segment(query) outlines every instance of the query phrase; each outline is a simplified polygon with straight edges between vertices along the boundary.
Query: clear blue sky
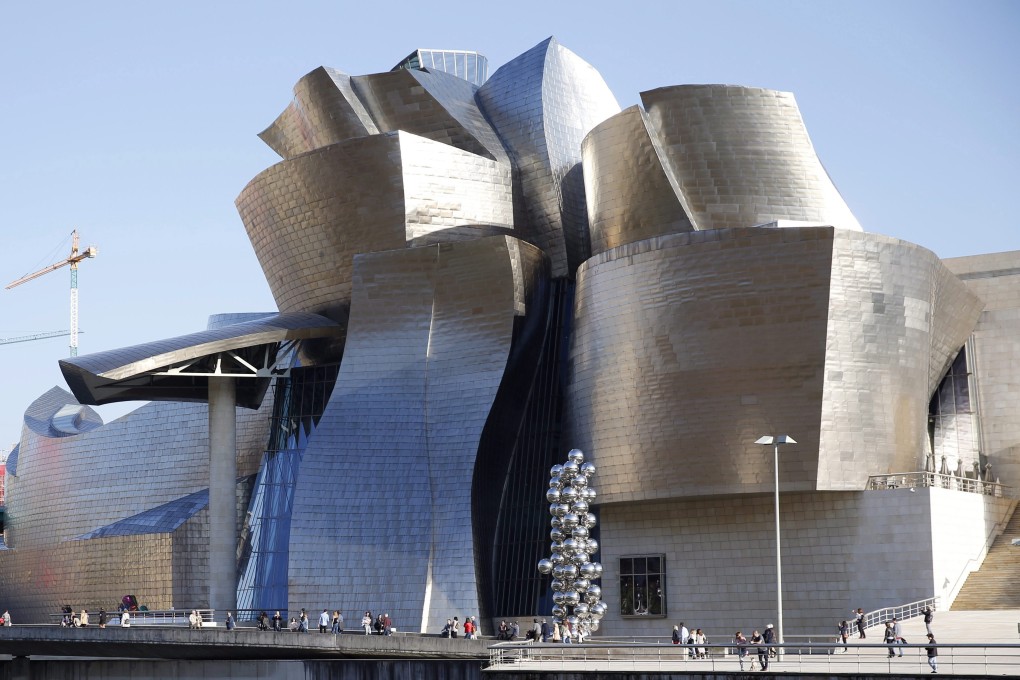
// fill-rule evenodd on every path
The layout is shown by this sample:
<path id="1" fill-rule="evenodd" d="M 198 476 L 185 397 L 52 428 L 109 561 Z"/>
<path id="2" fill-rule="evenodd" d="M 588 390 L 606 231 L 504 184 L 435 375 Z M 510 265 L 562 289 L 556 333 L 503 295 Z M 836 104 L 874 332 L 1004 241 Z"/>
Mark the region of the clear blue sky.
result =
<path id="1" fill-rule="evenodd" d="M 478 50 L 496 67 L 551 35 L 599 69 L 623 107 L 637 103 L 640 91 L 682 83 L 730 83 L 794 91 L 818 154 L 865 229 L 905 239 L 948 257 L 1019 249 L 1020 235 L 1014 213 L 1020 186 L 1020 2 L 871 1 L 845 2 L 515 2 L 511 3 L 195 2 L 118 2 L 5 3 L 0 12 L 1 161 L 0 166 L 0 284 L 66 257 L 73 227 L 99 249 L 99 258 L 82 263 L 79 276 L 82 354 L 201 330 L 211 313 L 276 309 L 232 201 L 251 178 L 279 159 L 256 136 L 289 103 L 294 82 L 318 65 L 332 66 L 354 75 L 385 71 L 417 46 Z M 0 405 L 0 450 L 18 441 L 23 411 L 38 395 L 63 381 L 56 364 L 67 352 L 66 337 L 0 347 L 4 369 Z M 68 328 L 69 272 L 66 267 L 11 291 L 0 291 L 0 337 Z M 107 407 L 100 410 L 107 419 L 126 410 Z"/>

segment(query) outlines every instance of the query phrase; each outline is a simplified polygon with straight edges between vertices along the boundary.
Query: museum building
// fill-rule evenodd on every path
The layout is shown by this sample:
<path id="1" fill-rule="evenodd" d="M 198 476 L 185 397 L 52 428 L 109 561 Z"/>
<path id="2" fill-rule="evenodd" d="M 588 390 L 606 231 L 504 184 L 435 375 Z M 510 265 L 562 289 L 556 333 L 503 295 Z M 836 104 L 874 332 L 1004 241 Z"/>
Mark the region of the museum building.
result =
<path id="1" fill-rule="evenodd" d="M 947 608 L 1015 509 L 1020 460 L 1020 251 L 942 260 L 921 246 L 864 230 L 818 160 L 792 93 L 726 85 L 674 85 L 641 93 L 641 104 L 622 110 L 597 70 L 550 37 L 488 75 L 487 59 L 475 52 L 417 49 L 389 72 L 358 76 L 321 66 L 298 80 L 292 101 L 259 137 L 282 158 L 250 181 L 235 203 L 279 309 L 267 314 L 219 314 L 193 334 L 61 360 L 69 391 L 55 386 L 27 408 L 20 444 L 8 457 L 0 600 L 24 622 L 44 623 L 63 605 L 110 610 L 129 592 L 152 609 L 211 608 L 249 618 L 259 611 L 342 609 L 349 622 L 365 611 L 389 612 L 400 630 L 437 632 L 448 617 L 475 615 L 486 633 L 499 619 L 550 615 L 550 580 L 534 568 L 550 549 L 546 495 L 549 468 L 575 447 L 594 463 L 603 597 L 608 606 L 599 633 L 613 636 L 661 634 L 680 619 L 712 632 L 760 628 L 777 616 L 773 450 L 755 443 L 763 434 L 792 436 L 778 455 L 786 633 L 826 632 L 852 608 L 874 609 L 933 598 Z M 90 406 L 119 401 L 149 402 L 108 424 Z"/>

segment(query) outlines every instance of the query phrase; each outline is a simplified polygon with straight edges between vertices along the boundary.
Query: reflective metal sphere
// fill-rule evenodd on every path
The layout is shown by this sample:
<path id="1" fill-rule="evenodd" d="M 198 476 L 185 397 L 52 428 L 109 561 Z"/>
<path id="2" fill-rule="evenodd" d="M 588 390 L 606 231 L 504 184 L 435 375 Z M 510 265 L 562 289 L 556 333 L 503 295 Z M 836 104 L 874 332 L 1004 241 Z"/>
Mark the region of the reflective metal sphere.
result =
<path id="1" fill-rule="evenodd" d="M 550 488 L 546 494 L 546 498 L 549 503 L 557 503 L 561 500 L 561 496 L 559 488 Z"/>
<path id="2" fill-rule="evenodd" d="M 559 489 L 569 482 L 569 480 L 566 480 L 560 476 L 556 476 L 551 478 L 550 477 L 549 486 L 551 488 Z"/>
<path id="3" fill-rule="evenodd" d="M 550 532 L 550 538 L 554 541 L 562 541 L 566 536 L 562 529 L 554 528 Z"/>
<path id="4" fill-rule="evenodd" d="M 560 577 L 561 578 L 572 580 L 577 578 L 578 574 L 578 569 L 576 565 L 568 564 L 562 566 L 562 573 Z"/>
<path id="5" fill-rule="evenodd" d="M 563 548 L 562 541 L 552 541 L 550 546 L 551 552 L 561 552 Z"/>
<path id="6" fill-rule="evenodd" d="M 552 528 L 561 528 L 562 526 L 560 518 L 555 516 L 550 520 L 550 524 Z"/>
<path id="7" fill-rule="evenodd" d="M 586 551 L 589 553 L 594 554 L 598 552 L 599 548 L 599 544 L 597 540 L 589 537 L 586 541 Z"/>
<path id="8" fill-rule="evenodd" d="M 561 474 L 562 470 L 562 465 L 558 464 L 554 464 L 550 469 L 550 477 L 557 477 Z"/>
<path id="9" fill-rule="evenodd" d="M 579 545 L 579 549 L 586 546 L 586 540 L 589 534 L 589 530 L 583 526 L 576 526 L 571 531 L 571 536 L 576 539 L 584 539 L 585 541 L 583 544 Z"/>
<path id="10" fill-rule="evenodd" d="M 590 630 L 593 632 L 598 630 L 600 626 L 600 623 L 598 619 L 593 619 L 589 625 L 590 625 Z"/>
<path id="11" fill-rule="evenodd" d="M 573 461 L 569 461 L 563 465 L 563 469 L 560 477 L 573 479 L 579 472 L 580 467 L 577 463 Z"/>
<path id="12" fill-rule="evenodd" d="M 567 606 L 574 607 L 579 604 L 581 599 L 579 594 L 575 591 L 569 591 L 562 594 L 563 598 L 562 603 Z"/>
<path id="13" fill-rule="evenodd" d="M 538 571 L 543 574 L 550 574 L 552 571 L 554 566 L 552 561 L 548 559 L 543 559 L 538 562 L 537 567 Z"/>
<path id="14" fill-rule="evenodd" d="M 551 581 L 550 585 L 553 591 L 563 591 L 567 589 L 564 586 L 564 580 L 555 578 Z"/>
<path id="15" fill-rule="evenodd" d="M 595 474 L 596 470 L 596 466 L 591 462 L 585 462 L 581 464 L 580 471 L 585 477 L 591 477 Z"/>
<path id="16" fill-rule="evenodd" d="M 551 509 L 552 514 L 553 514 L 557 517 L 562 518 L 569 513 L 569 505 L 565 503 L 558 503 L 555 505 L 555 509 Z"/>
<path id="17" fill-rule="evenodd" d="M 584 519 L 584 523 L 589 529 L 594 527 L 597 523 L 597 519 L 594 513 L 588 512 Z"/>
<path id="18" fill-rule="evenodd" d="M 561 501 L 565 503 L 572 503 L 578 500 L 579 497 L 577 489 L 571 486 L 568 486 L 559 491 Z"/>
<path id="19" fill-rule="evenodd" d="M 601 598 L 601 587 L 592 583 L 586 590 L 585 595 L 585 600 L 590 604 L 595 604 L 599 602 Z"/>
<path id="20" fill-rule="evenodd" d="M 594 563 L 588 562 L 583 564 L 579 568 L 579 572 L 582 577 L 589 579 L 596 578 L 596 568 Z"/>
<path id="21" fill-rule="evenodd" d="M 597 496 L 596 490 L 592 487 L 586 487 L 583 493 L 584 499 L 590 503 L 594 501 Z"/>
<path id="22" fill-rule="evenodd" d="M 554 591 L 552 598 L 554 603 L 557 604 L 562 605 L 565 603 L 566 593 L 561 591 Z"/>
<path id="23" fill-rule="evenodd" d="M 563 564 L 567 561 L 565 556 L 559 552 L 553 552 L 550 556 L 549 560 L 551 561 L 553 565 Z"/>
<path id="24" fill-rule="evenodd" d="M 591 615 L 597 620 L 602 618 L 606 612 L 606 608 L 605 604 L 601 602 L 596 603 L 591 605 L 590 610 Z"/>
<path id="25" fill-rule="evenodd" d="M 576 514 L 568 512 L 560 515 L 562 522 L 562 527 L 566 530 L 570 530 L 579 525 L 580 517 Z"/>
<path id="26" fill-rule="evenodd" d="M 576 553 L 580 547 L 580 545 L 577 539 L 571 538 L 566 538 L 563 542 L 563 549 L 569 553 Z"/>
<path id="27" fill-rule="evenodd" d="M 583 564 L 590 561 L 590 555 L 582 550 L 567 554 L 566 563 L 572 564 L 579 567 Z"/>
<path id="28" fill-rule="evenodd" d="M 554 579 L 563 579 L 564 572 L 566 565 L 554 565 L 552 572 Z"/>
<path id="29" fill-rule="evenodd" d="M 571 479 L 570 484 L 574 488 L 580 490 L 587 488 L 588 481 L 586 477 L 579 473 L 578 475 Z"/>
<path id="30" fill-rule="evenodd" d="M 589 606 L 583 602 L 581 602 L 574 606 L 573 613 L 579 617 L 584 617 L 588 615 L 589 611 Z"/>
<path id="31" fill-rule="evenodd" d="M 601 577 L 603 573 L 603 567 L 600 562 L 595 562 L 596 574 L 596 578 L 601 578 Z"/>
<path id="32" fill-rule="evenodd" d="M 585 578 L 579 578 L 572 582 L 573 587 L 578 593 L 582 595 L 582 601 L 584 598 L 584 594 L 590 586 L 591 584 L 589 580 Z"/>
<path id="33" fill-rule="evenodd" d="M 578 518 L 585 518 L 589 510 L 589 505 L 587 501 L 578 499 L 580 500 L 573 500 L 571 504 L 571 512 L 580 516 Z"/>
<path id="34" fill-rule="evenodd" d="M 567 616 L 567 622 L 573 630 L 575 629 L 579 622 L 578 616 Z"/>
<path id="35" fill-rule="evenodd" d="M 569 461 L 574 462 L 579 464 L 584 461 L 584 453 L 579 449 L 573 449 L 569 451 L 567 457 Z"/>
<path id="36" fill-rule="evenodd" d="M 554 617 L 559 618 L 565 616 L 567 612 L 563 606 L 559 605 L 555 605 L 551 610 Z"/>

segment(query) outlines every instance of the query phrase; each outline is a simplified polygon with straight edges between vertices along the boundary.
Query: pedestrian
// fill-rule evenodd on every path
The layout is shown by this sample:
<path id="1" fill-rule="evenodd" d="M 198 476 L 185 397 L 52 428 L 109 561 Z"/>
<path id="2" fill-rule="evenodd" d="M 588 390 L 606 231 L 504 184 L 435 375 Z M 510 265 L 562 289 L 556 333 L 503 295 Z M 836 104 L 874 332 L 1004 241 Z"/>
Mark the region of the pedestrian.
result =
<path id="1" fill-rule="evenodd" d="M 687 628 L 684 622 L 680 622 L 679 627 L 679 633 L 681 641 L 681 644 L 686 645 L 688 644 L 688 640 L 690 636 Z M 689 649 L 685 646 L 682 653 L 682 658 L 686 659 L 689 653 Z"/>
<path id="2" fill-rule="evenodd" d="M 460 624 L 459 619 L 456 615 L 453 619 L 453 624 L 451 630 L 451 638 L 457 638 L 459 634 L 460 630 Z"/>
<path id="3" fill-rule="evenodd" d="M 896 643 L 895 632 L 891 621 L 886 621 L 883 639 L 888 648 L 888 657 L 892 659 L 895 655 L 894 646 Z"/>
<path id="4" fill-rule="evenodd" d="M 104 608 L 101 608 L 99 614 L 98 622 L 99 628 L 104 629 L 106 628 L 107 618 L 107 614 Z M 5 611 L 5 621 L 8 615 Z"/>
<path id="5" fill-rule="evenodd" d="M 300 628 L 299 622 L 296 617 L 291 617 L 288 627 L 289 632 L 299 632 Z"/>
<path id="6" fill-rule="evenodd" d="M 446 623 L 441 631 L 441 636 L 444 638 L 450 638 L 453 624 L 451 619 L 447 619 Z"/>
<path id="7" fill-rule="evenodd" d="M 856 611 L 855 618 L 856 626 L 859 633 L 859 639 L 866 639 L 865 628 L 865 616 L 862 608 L 858 608 Z"/>
<path id="8" fill-rule="evenodd" d="M 203 619 L 201 614 L 196 610 L 194 610 L 196 621 L 196 629 L 201 629 L 203 626 Z"/>
<path id="9" fill-rule="evenodd" d="M 510 641 L 516 640 L 519 636 L 519 631 L 520 631 L 518 622 L 515 621 L 510 624 Z M 554 624 L 554 630 L 555 628 L 555 622 Z"/>
<path id="10" fill-rule="evenodd" d="M 233 630 L 235 627 L 235 622 L 231 612 L 227 612 L 225 625 L 227 630 Z"/>
<path id="11" fill-rule="evenodd" d="M 193 609 L 188 615 L 189 629 L 194 629 L 197 627 L 196 620 L 196 613 Z"/>
<path id="12" fill-rule="evenodd" d="M 679 645 L 681 641 L 680 634 L 678 626 L 674 625 L 672 632 L 672 643 L 675 645 Z"/>
<path id="13" fill-rule="evenodd" d="M 548 642 L 551 635 L 551 631 L 546 619 L 543 618 L 541 625 L 541 640 L 543 643 Z"/>
<path id="14" fill-rule="evenodd" d="M 927 634 L 932 634 L 931 625 L 933 621 L 934 614 L 930 607 L 926 606 L 923 611 L 924 617 L 923 619 L 925 624 Z"/>
<path id="15" fill-rule="evenodd" d="M 120 624 L 122 628 L 130 627 L 130 619 L 131 619 L 129 611 L 125 609 L 121 614 Z"/>
<path id="16" fill-rule="evenodd" d="M 764 637 L 760 634 L 758 630 L 754 630 L 749 643 L 757 645 L 757 657 L 762 671 L 767 671 L 769 663 L 769 654 L 768 649 L 765 645 Z"/>
<path id="17" fill-rule="evenodd" d="M 390 636 L 393 631 L 392 620 L 388 613 L 384 613 L 383 620 L 384 636 Z"/>
<path id="18" fill-rule="evenodd" d="M 361 621 L 361 624 L 364 630 L 364 635 L 370 635 L 371 631 L 372 621 L 372 615 L 370 611 L 366 611 Z"/>
<path id="19" fill-rule="evenodd" d="M 736 631 L 734 639 L 734 644 L 736 645 L 739 664 L 741 673 L 744 671 L 744 665 L 747 652 L 748 641 L 746 637 L 742 635 L 741 631 Z"/>
<path id="20" fill-rule="evenodd" d="M 770 645 L 769 650 L 769 656 L 773 658 L 776 657 L 777 653 L 776 648 L 771 646 L 776 642 L 773 624 L 768 623 L 763 634 L 763 638 L 766 644 Z"/>
<path id="21" fill-rule="evenodd" d="M 902 637 L 902 627 L 898 618 L 894 617 L 893 620 L 893 624 L 894 638 L 897 646 L 896 649 L 899 657 L 903 658 L 903 652 L 900 646 L 906 644 L 906 640 Z"/>
<path id="22" fill-rule="evenodd" d="M 497 630 L 497 639 L 501 641 L 505 641 L 509 639 L 509 624 L 505 620 L 501 620 Z"/>
<path id="23" fill-rule="evenodd" d="M 5 609 L 2 615 L 3 623 L 2 625 L 5 627 L 8 627 L 12 625 L 10 611 Z"/>
<path id="24" fill-rule="evenodd" d="M 282 617 L 281 612 L 277 610 L 272 618 L 272 627 L 275 632 L 282 632 L 283 622 L 284 618 Z M 264 630 L 268 629 L 267 623 L 263 622 L 262 629 Z M 262 612 L 262 616 L 267 619 L 269 619 L 265 612 Z"/>
<path id="25" fill-rule="evenodd" d="M 383 635 L 383 615 L 380 613 L 376 618 L 373 627 L 375 634 L 379 635 Z"/>
<path id="26" fill-rule="evenodd" d="M 325 634 L 330 624 L 330 616 L 327 609 L 324 608 L 321 613 L 318 620 L 320 634 Z"/>
<path id="27" fill-rule="evenodd" d="M 472 639 L 474 634 L 473 622 L 470 616 L 467 616 L 463 625 L 464 635 L 464 639 Z"/>
<path id="28" fill-rule="evenodd" d="M 332 618 L 332 632 L 335 634 L 343 634 L 343 618 L 342 613 L 338 610 L 334 610 Z"/>
<path id="29" fill-rule="evenodd" d="M 571 644 L 573 635 L 572 625 L 571 625 L 570 621 L 564 620 L 561 631 L 562 641 L 565 644 Z"/>
<path id="30" fill-rule="evenodd" d="M 842 641 L 844 654 L 848 651 L 847 641 L 848 643 L 849 627 L 847 620 L 843 620 L 837 625 L 839 639 Z"/>
<path id="31" fill-rule="evenodd" d="M 79 620 L 79 625 L 82 627 L 87 627 L 89 622 L 89 615 L 87 609 L 83 609 L 80 615 Z"/>
<path id="32" fill-rule="evenodd" d="M 928 663 L 932 670 L 931 673 L 937 673 L 937 667 L 938 663 L 937 654 L 937 644 L 933 634 L 928 632 L 927 636 L 928 640 L 928 644 L 925 648 L 926 650 Z"/>
<path id="33" fill-rule="evenodd" d="M 707 649 L 704 645 L 707 643 L 707 639 L 701 628 L 697 628 L 695 635 L 695 643 L 702 646 L 696 647 L 697 654 L 697 658 L 702 659 L 707 658 Z"/>
<path id="34" fill-rule="evenodd" d="M 309 624 L 308 618 L 306 610 L 302 607 L 298 620 L 298 631 L 303 633 L 307 633 Z"/>
<path id="35" fill-rule="evenodd" d="M 538 618 L 533 619 L 533 632 L 532 639 L 537 642 L 542 640 L 542 625 Z"/>
<path id="36" fill-rule="evenodd" d="M 562 639 L 560 627 L 559 623 L 554 620 L 552 626 L 551 641 L 554 643 L 561 643 Z"/>

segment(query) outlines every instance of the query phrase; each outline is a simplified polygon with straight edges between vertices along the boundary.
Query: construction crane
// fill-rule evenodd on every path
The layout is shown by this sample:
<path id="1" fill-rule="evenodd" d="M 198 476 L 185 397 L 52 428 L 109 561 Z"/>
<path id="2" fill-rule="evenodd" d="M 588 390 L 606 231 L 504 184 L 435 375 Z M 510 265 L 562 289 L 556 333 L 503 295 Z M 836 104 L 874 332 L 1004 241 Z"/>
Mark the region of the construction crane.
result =
<path id="1" fill-rule="evenodd" d="M 70 334 L 70 330 L 63 330 L 61 331 L 54 331 L 37 333 L 28 335 L 18 336 L 7 338 L 0 338 L 0 345 L 31 341 L 49 338 L 65 336 Z"/>
<path id="2" fill-rule="evenodd" d="M 8 290 L 66 265 L 70 265 L 71 271 L 70 302 L 70 357 L 78 356 L 78 296 L 77 275 L 78 263 L 87 258 L 94 258 L 97 254 L 96 246 L 88 246 L 83 252 L 79 253 L 79 238 L 76 228 L 72 233 L 72 245 L 71 254 L 66 258 L 45 268 L 14 281 L 4 288 Z"/>

